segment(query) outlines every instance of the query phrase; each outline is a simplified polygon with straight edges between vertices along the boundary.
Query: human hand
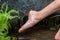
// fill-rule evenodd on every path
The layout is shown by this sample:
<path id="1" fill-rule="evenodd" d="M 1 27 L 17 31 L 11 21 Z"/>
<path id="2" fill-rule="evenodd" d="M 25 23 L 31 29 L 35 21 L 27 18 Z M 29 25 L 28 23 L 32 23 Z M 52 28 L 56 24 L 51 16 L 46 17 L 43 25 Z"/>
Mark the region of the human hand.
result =
<path id="1" fill-rule="evenodd" d="M 59 29 L 55 36 L 55 40 L 60 40 L 60 29 Z"/>
<path id="2" fill-rule="evenodd" d="M 35 25 L 39 20 L 38 11 L 34 11 L 32 9 L 29 13 L 28 17 L 28 21 L 20 28 L 18 32 L 22 32 L 27 29 L 31 27 L 33 27 L 33 25 Z"/>
<path id="3" fill-rule="evenodd" d="M 50 15 L 59 10 L 60 10 L 59 7 L 60 9 L 60 0 L 56 0 L 49 5 L 39 12 L 31 10 L 29 13 L 28 17 L 28 21 L 19 29 L 19 32 L 21 32 L 31 27 L 37 23 L 41 20 Z"/>

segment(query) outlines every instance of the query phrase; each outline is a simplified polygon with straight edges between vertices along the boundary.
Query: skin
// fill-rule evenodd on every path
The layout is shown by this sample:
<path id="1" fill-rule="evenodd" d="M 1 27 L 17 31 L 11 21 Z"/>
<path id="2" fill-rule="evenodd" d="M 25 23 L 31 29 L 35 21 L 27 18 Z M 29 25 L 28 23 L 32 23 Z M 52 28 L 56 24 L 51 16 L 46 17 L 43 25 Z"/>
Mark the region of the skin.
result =
<path id="1" fill-rule="evenodd" d="M 30 10 L 32 11 L 30 11 L 28 16 L 28 20 L 19 30 L 20 33 L 27 29 L 32 27 L 40 21 L 47 17 L 48 16 L 59 10 L 60 10 L 60 0 L 55 0 L 43 9 L 39 11 Z M 56 40 L 60 40 L 60 39 L 56 39 L 59 37 L 60 37 L 60 36 L 55 36 L 55 38 Z M 59 31 L 58 30 L 58 32 L 59 32 Z M 57 32 L 57 34 L 58 34 L 58 33 Z M 60 34 L 59 33 L 59 35 L 60 35 Z"/>
<path id="2" fill-rule="evenodd" d="M 56 40 L 60 40 L 60 29 L 59 29 L 55 36 L 55 38 Z"/>

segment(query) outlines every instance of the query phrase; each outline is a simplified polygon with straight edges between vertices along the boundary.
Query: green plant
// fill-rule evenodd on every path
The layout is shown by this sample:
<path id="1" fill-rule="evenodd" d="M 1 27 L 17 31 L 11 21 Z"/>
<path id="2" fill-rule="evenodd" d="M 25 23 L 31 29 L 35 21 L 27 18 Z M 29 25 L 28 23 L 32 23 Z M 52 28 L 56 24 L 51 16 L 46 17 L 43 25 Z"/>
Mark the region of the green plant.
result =
<path id="1" fill-rule="evenodd" d="M 59 22 L 60 18 L 60 14 L 52 16 L 51 16 L 48 21 L 48 25 L 52 28 L 56 29 L 55 30 L 59 29 L 60 23 Z"/>
<path id="2" fill-rule="evenodd" d="M 11 38 L 9 35 L 8 37 L 0 36 L 0 40 L 12 40 L 10 39 L 14 40 L 18 40 L 14 37 Z"/>
<path id="3" fill-rule="evenodd" d="M 60 17 L 60 13 L 59 15 L 56 15 L 51 18 L 59 18 Z M 58 29 L 60 25 L 60 23 L 58 24 L 55 23 L 55 27 L 56 25 Z"/>
<path id="4" fill-rule="evenodd" d="M 8 34 L 8 30 L 10 27 L 10 25 L 8 21 L 9 19 L 13 19 L 14 18 L 18 16 L 12 16 L 9 14 L 14 13 L 18 13 L 18 11 L 17 11 L 13 9 L 12 9 L 8 11 L 8 5 L 5 4 L 7 3 L 3 3 L 0 9 L 0 40 L 10 40 L 10 37 L 4 37 Z M 5 5 L 6 5 L 5 10 L 6 11 L 3 10 Z"/>

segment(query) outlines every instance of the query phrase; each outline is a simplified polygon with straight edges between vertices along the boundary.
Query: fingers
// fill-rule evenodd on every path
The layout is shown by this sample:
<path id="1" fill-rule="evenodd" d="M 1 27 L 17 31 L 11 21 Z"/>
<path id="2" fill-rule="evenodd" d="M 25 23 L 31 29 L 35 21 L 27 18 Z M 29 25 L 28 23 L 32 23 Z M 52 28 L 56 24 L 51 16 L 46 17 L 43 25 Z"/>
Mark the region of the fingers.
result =
<path id="1" fill-rule="evenodd" d="M 32 11 L 32 9 L 29 13 L 28 17 L 28 21 L 20 28 L 18 32 L 21 32 L 25 30 L 34 26 L 39 20 L 37 20 L 37 16 L 36 18 L 38 12 L 36 11 Z"/>
<path id="2" fill-rule="evenodd" d="M 18 31 L 19 33 L 23 32 L 22 29 L 19 29 Z"/>
<path id="3" fill-rule="evenodd" d="M 24 25 L 17 31 L 20 33 L 24 31 L 25 29 L 24 30 L 25 26 Z"/>
<path id="4" fill-rule="evenodd" d="M 55 36 L 55 38 L 56 40 L 60 40 L 60 29 L 59 29 Z"/>
<path id="5" fill-rule="evenodd" d="M 18 32 L 20 33 L 27 29 L 31 27 L 31 23 L 30 18 L 19 30 Z"/>
<path id="6" fill-rule="evenodd" d="M 32 27 L 32 21 L 29 19 L 19 30 L 18 32 L 20 33 L 29 28 Z"/>

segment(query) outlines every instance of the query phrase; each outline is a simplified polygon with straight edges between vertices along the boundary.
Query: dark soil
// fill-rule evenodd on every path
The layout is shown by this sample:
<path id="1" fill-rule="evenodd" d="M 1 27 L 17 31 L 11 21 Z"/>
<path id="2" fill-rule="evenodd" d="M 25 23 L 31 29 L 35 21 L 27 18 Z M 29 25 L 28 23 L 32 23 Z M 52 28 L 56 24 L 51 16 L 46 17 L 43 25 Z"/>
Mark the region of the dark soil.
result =
<path id="1" fill-rule="evenodd" d="M 26 36 L 18 37 L 19 40 L 54 40 L 54 37 L 56 33 L 56 31 L 46 30 L 39 30 L 35 31 L 30 31 L 32 32 L 27 35 L 27 33 L 24 35 Z"/>

